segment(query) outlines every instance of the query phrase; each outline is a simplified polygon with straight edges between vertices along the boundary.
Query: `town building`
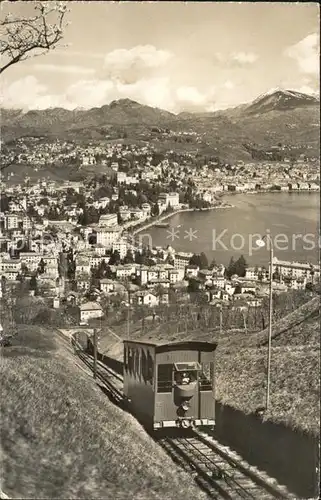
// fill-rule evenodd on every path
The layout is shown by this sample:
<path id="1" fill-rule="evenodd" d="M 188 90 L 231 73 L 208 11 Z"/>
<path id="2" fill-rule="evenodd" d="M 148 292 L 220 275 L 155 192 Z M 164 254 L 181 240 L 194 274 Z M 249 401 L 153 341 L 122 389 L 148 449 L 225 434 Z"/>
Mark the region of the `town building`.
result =
<path id="1" fill-rule="evenodd" d="M 281 279 L 288 278 L 305 278 L 309 281 L 316 280 L 320 280 L 320 267 L 309 263 L 305 263 L 284 261 L 279 260 L 276 256 L 273 259 L 273 272 L 279 275 Z"/>
<path id="2" fill-rule="evenodd" d="M 117 251 L 119 253 L 121 261 L 125 257 L 128 249 L 128 244 L 126 240 L 124 239 L 119 239 L 119 240 L 112 243 L 112 250 L 113 252 Z"/>
<path id="3" fill-rule="evenodd" d="M 117 241 L 119 239 L 121 232 L 121 228 L 117 227 L 112 227 L 108 228 L 102 227 L 97 230 L 97 244 L 100 245 L 104 246 L 106 248 L 111 249 L 113 245 L 113 243 Z"/>
<path id="4" fill-rule="evenodd" d="M 103 313 L 101 305 L 96 302 L 86 302 L 79 307 L 80 317 L 80 323 L 82 324 L 86 324 L 91 319 L 95 319 L 103 317 Z"/>
<path id="5" fill-rule="evenodd" d="M 184 269 L 184 271 L 187 265 L 188 267 L 190 259 L 193 255 L 193 253 L 185 252 L 176 252 L 174 258 L 174 267 L 177 269 Z"/>
<path id="6" fill-rule="evenodd" d="M 99 226 L 110 227 L 117 225 L 118 221 L 117 214 L 113 214 L 105 214 L 100 216 L 99 221 Z"/>

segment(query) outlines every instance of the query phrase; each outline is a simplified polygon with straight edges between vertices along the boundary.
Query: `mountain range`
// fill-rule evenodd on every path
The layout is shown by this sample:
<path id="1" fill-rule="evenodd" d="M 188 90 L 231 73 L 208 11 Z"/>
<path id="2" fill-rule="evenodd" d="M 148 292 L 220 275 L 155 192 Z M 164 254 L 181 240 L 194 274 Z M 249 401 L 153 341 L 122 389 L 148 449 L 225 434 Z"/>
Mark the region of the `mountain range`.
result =
<path id="1" fill-rule="evenodd" d="M 247 157 L 249 153 L 243 148 L 244 143 L 257 144 L 269 147 L 279 143 L 309 145 L 318 155 L 319 143 L 320 102 L 318 97 L 290 90 L 276 89 L 260 96 L 252 102 L 222 111 L 197 113 L 181 113 L 176 115 L 167 111 L 143 105 L 129 99 L 122 99 L 98 108 L 69 110 L 57 108 L 29 111 L 1 109 L 2 139 L 5 142 L 24 136 L 37 135 L 70 139 L 102 139 L 120 133 L 133 140 L 155 140 L 159 146 L 169 147 L 168 140 L 161 139 L 159 135 L 151 134 L 151 129 L 172 130 L 173 134 L 184 131 L 193 131 L 201 137 L 197 144 L 197 149 L 208 149 L 228 158 L 232 156 Z M 181 142 L 174 147 L 183 147 Z"/>

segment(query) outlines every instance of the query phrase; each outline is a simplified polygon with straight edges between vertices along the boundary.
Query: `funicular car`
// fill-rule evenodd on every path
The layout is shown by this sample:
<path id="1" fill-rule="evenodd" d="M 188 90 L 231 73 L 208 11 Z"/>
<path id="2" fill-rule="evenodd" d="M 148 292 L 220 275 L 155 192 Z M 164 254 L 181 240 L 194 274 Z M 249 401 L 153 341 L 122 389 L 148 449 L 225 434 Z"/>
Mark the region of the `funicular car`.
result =
<path id="1" fill-rule="evenodd" d="M 124 341 L 124 393 L 135 415 L 146 425 L 154 429 L 169 428 L 185 428 L 203 426 L 215 426 L 215 353 L 217 344 L 204 342 L 193 341 L 164 344 L 155 344 L 140 342 Z"/>

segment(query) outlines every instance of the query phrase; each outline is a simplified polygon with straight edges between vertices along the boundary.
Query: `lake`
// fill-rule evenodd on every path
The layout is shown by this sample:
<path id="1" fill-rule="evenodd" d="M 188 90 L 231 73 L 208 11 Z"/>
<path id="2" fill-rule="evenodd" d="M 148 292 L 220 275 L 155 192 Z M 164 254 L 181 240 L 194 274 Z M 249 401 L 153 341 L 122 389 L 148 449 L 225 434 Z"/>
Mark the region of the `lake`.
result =
<path id="1" fill-rule="evenodd" d="M 249 264 L 267 265 L 269 260 L 269 253 L 267 247 L 257 248 L 256 241 L 260 235 L 270 234 L 273 242 L 274 250 L 274 255 L 283 260 L 291 260 L 318 263 L 320 242 L 319 237 L 319 193 L 265 193 L 263 194 L 237 194 L 224 197 L 226 201 L 232 203 L 234 208 L 197 212 L 187 212 L 176 214 L 167 220 L 170 226 L 168 229 L 152 227 L 142 232 L 140 236 L 145 235 L 142 241 L 157 246 L 165 246 L 169 244 L 177 251 L 182 251 L 198 253 L 205 252 L 210 262 L 214 257 L 217 262 L 227 265 L 232 256 L 236 258 L 243 254 Z"/>

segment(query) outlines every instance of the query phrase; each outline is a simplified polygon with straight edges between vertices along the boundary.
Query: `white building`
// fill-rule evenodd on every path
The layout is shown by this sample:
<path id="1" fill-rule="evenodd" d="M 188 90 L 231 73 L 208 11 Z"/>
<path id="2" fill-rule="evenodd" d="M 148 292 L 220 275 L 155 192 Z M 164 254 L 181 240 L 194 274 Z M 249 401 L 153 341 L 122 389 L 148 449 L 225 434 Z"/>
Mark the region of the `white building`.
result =
<path id="1" fill-rule="evenodd" d="M 116 278 L 119 279 L 129 278 L 131 276 L 135 274 L 135 264 L 127 264 L 125 265 L 120 265 L 116 266 Z"/>
<path id="2" fill-rule="evenodd" d="M 79 309 L 80 309 L 80 323 L 86 323 L 91 319 L 95 319 L 99 318 L 103 316 L 103 312 L 101 307 L 99 303 L 93 302 L 89 302 L 82 304 Z"/>
<path id="3" fill-rule="evenodd" d="M 104 278 L 100 280 L 100 289 L 103 293 L 107 294 L 115 291 L 115 283 L 113 280 L 106 278 Z"/>
<path id="4" fill-rule="evenodd" d="M 149 203 L 143 203 L 142 206 L 142 210 L 145 214 L 146 217 L 150 217 L 151 213 L 151 207 Z"/>
<path id="5" fill-rule="evenodd" d="M 260 267 L 248 267 L 246 270 L 245 277 L 246 279 L 251 280 L 258 280 L 259 278 L 266 279 L 268 275 L 268 271 L 264 268 Z"/>
<path id="6" fill-rule="evenodd" d="M 168 193 L 167 198 L 167 206 L 170 206 L 174 208 L 178 208 L 180 204 L 179 203 L 179 193 L 175 192 L 170 192 L 172 193 Z"/>
<path id="7" fill-rule="evenodd" d="M 313 279 L 318 280 L 320 279 L 320 267 L 309 263 L 305 263 L 284 261 L 279 260 L 276 256 L 273 259 L 273 271 L 279 273 L 282 279 L 283 277 L 292 278 L 306 278 L 308 281 Z"/>
<path id="8" fill-rule="evenodd" d="M 138 305 L 146 305 L 151 307 L 159 304 L 159 297 L 147 291 L 139 291 L 135 293 L 134 293 L 132 297 L 136 299 Z"/>
<path id="9" fill-rule="evenodd" d="M 1 259 L 0 263 L 0 267 L 1 273 L 6 279 L 11 280 L 15 280 L 17 276 L 21 270 L 21 260 L 5 259 Z"/>
<path id="10" fill-rule="evenodd" d="M 124 172 L 117 171 L 117 183 L 126 183 L 127 178 L 127 174 Z"/>
<path id="11" fill-rule="evenodd" d="M 17 215 L 13 214 L 8 214 L 6 217 L 6 229 L 10 230 L 13 229 L 17 229 L 18 227 L 18 223 L 19 219 Z"/>
<path id="12" fill-rule="evenodd" d="M 119 239 L 119 240 L 112 243 L 112 248 L 113 252 L 118 251 L 121 259 L 125 259 L 124 258 L 126 255 L 128 247 L 127 241 L 123 239 Z"/>
<path id="13" fill-rule="evenodd" d="M 181 252 L 176 252 L 174 258 L 174 267 L 177 269 L 184 269 L 185 271 L 185 267 L 189 265 L 189 262 L 191 258 L 193 255 L 193 253 Z"/>
<path id="14" fill-rule="evenodd" d="M 121 233 L 121 229 L 118 227 L 112 227 L 110 228 L 102 228 L 97 230 L 97 243 L 98 245 L 102 245 L 106 248 L 111 249 L 113 245 L 113 243 L 117 241 L 119 238 Z"/>
<path id="15" fill-rule="evenodd" d="M 20 259 L 22 264 L 25 264 L 29 271 L 34 271 L 36 270 L 41 259 L 42 257 L 43 259 L 43 255 L 42 253 L 22 252 L 20 254 Z"/>
<path id="16" fill-rule="evenodd" d="M 99 226 L 110 227 L 117 225 L 118 221 L 117 214 L 113 214 L 115 213 L 111 214 L 107 214 L 101 215 L 101 217 L 99 219 Z"/>
<path id="17" fill-rule="evenodd" d="M 24 217 L 23 217 L 22 221 L 22 225 L 24 230 L 28 230 L 31 229 L 32 225 L 32 222 L 30 217 L 26 216 Z"/>

